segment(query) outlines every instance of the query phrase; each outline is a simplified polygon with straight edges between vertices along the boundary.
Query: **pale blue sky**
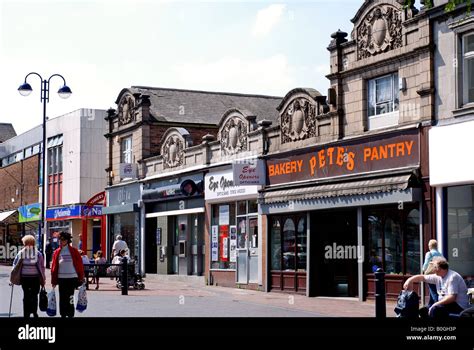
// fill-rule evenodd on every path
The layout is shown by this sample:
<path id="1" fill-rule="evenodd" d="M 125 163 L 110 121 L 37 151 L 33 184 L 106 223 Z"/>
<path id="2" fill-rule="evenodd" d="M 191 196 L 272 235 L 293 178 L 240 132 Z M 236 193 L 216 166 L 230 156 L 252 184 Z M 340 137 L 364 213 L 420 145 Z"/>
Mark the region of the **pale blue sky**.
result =
<path id="1" fill-rule="evenodd" d="M 60 78 L 52 80 L 48 116 L 54 117 L 79 108 L 115 108 L 115 99 L 122 88 L 137 85 L 203 90 L 253 93 L 283 96 L 294 87 L 313 87 L 326 94 L 328 82 L 324 75 L 328 73 L 330 34 L 340 28 L 349 33 L 352 29 L 351 19 L 363 1 L 347 0 L 288 2 L 255 1 L 249 2 L 222 1 L 218 2 L 183 1 L 160 2 L 156 1 L 74 1 L 0 0 L 0 67 L 2 108 L 0 114 L 0 122 L 12 122 L 18 134 L 42 122 L 42 110 L 39 79 L 32 77 L 28 80 L 35 91 L 27 98 L 20 96 L 16 90 L 28 72 L 37 71 L 45 78 L 54 73 L 61 73 L 74 93 L 68 100 L 61 100 L 56 93 L 61 84 Z"/>

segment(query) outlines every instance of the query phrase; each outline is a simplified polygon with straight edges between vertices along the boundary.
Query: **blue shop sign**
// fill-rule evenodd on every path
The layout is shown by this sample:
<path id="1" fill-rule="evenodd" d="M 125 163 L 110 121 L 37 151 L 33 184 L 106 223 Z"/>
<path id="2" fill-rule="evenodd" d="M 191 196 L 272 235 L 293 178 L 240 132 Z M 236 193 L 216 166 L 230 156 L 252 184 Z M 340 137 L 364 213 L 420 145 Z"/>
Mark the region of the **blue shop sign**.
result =
<path id="1" fill-rule="evenodd" d="M 89 207 L 81 205 L 70 205 L 70 206 L 52 209 L 48 209 L 46 213 L 46 220 L 60 220 L 74 218 L 79 218 L 84 216 L 87 217 L 94 217 L 102 215 L 102 207 L 100 206 Z"/>

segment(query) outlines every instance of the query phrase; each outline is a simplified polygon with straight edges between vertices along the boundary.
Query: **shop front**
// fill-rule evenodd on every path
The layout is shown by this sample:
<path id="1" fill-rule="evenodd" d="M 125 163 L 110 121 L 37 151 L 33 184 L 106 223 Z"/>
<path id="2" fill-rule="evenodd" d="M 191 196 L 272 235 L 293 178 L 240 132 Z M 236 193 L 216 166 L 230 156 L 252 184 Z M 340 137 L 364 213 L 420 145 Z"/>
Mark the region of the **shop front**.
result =
<path id="1" fill-rule="evenodd" d="M 268 185 L 260 195 L 261 213 L 268 218 L 268 290 L 281 291 L 316 296 L 357 297 L 361 300 L 374 296 L 374 271 L 381 267 L 386 273 L 387 297 L 396 297 L 406 276 L 420 272 L 421 211 L 422 193 L 419 173 L 420 163 L 420 134 L 417 128 L 371 136 L 269 156 L 266 163 Z"/>
<path id="2" fill-rule="evenodd" d="M 206 243 L 209 248 L 208 257 L 208 263 L 209 269 L 208 278 L 211 284 L 232 287 L 238 286 L 258 289 L 262 285 L 261 238 L 259 234 L 261 225 L 259 221 L 257 199 L 259 186 L 253 185 L 246 185 L 238 186 L 234 185 L 234 177 L 233 168 L 209 172 L 205 177 L 205 189 L 206 211 L 208 213 Z"/>
<path id="3" fill-rule="evenodd" d="M 204 271 L 204 225 L 203 173 L 191 174 L 148 182 L 143 185 L 142 199 L 145 204 L 145 269 L 146 273 L 162 274 L 189 275 L 201 276 Z"/>
<path id="4" fill-rule="evenodd" d="M 126 185 L 111 187 L 106 190 L 107 200 L 107 206 L 102 209 L 102 214 L 107 216 L 107 224 L 108 230 L 106 240 L 106 245 L 107 249 L 104 253 L 107 259 L 111 259 L 111 253 L 113 244 L 117 235 L 121 235 L 123 240 L 127 243 L 130 258 L 138 262 L 137 269 L 140 270 L 142 257 L 140 246 L 141 241 L 140 234 L 141 225 L 140 224 L 140 213 L 139 202 L 141 197 L 140 186 L 137 182 Z"/>
<path id="5" fill-rule="evenodd" d="M 82 249 L 86 249 L 87 256 L 92 257 L 97 251 L 102 249 L 100 237 L 101 237 L 100 221 L 102 214 L 102 206 L 97 206 L 89 207 L 82 205 L 70 205 L 53 208 L 48 208 L 46 212 L 47 227 L 48 229 L 47 238 L 54 249 L 59 247 L 59 234 L 63 231 L 71 233 L 72 237 L 72 243 L 76 248 L 82 245 Z M 83 235 L 82 239 L 87 239 L 87 242 L 81 242 L 81 235 L 84 233 L 84 229 L 94 234 L 90 235 Z"/>
<path id="6" fill-rule="evenodd" d="M 430 161 L 430 185 L 436 188 L 437 228 L 438 235 L 437 239 L 444 256 L 449 260 L 450 268 L 460 273 L 464 278 L 474 277 L 474 168 L 469 158 L 470 150 L 474 149 L 474 140 L 472 136 L 474 132 L 474 120 L 451 125 L 438 126 L 431 129 L 429 133 Z"/>
<path id="7" fill-rule="evenodd" d="M 11 210 L 7 211 L 0 212 L 0 245 L 1 249 L 0 260 L 2 262 L 9 262 L 15 257 L 10 254 L 10 248 L 15 247 L 19 247 L 22 245 L 21 240 L 22 236 L 21 231 L 21 227 L 18 223 L 18 214 L 17 210 Z"/>

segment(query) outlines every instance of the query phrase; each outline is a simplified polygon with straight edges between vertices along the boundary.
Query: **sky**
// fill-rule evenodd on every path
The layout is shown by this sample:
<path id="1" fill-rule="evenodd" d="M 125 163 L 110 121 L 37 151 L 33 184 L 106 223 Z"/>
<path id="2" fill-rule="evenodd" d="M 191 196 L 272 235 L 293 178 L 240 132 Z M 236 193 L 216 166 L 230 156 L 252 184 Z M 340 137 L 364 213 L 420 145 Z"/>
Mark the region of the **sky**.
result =
<path id="1" fill-rule="evenodd" d="M 61 78 L 53 77 L 50 83 L 50 101 L 47 106 L 47 117 L 53 118 L 80 108 L 116 109 L 115 100 L 122 89 L 133 86 L 145 86 L 245 93 L 282 96 L 295 87 L 312 87 L 326 95 L 329 82 L 325 76 L 329 71 L 329 53 L 327 49 L 331 34 L 339 29 L 349 33 L 353 30 L 351 21 L 363 0 L 324 0 L 279 2 L 269 1 L 215 1 L 87 0 L 80 1 L 62 0 L 0 0 L 0 122 L 13 124 L 18 135 L 42 123 L 42 105 L 40 99 L 40 78 L 31 75 L 28 80 L 34 92 L 25 98 L 16 91 L 29 72 L 38 72 L 44 80 L 57 73 L 62 75 L 73 93 L 69 99 L 62 100 L 56 92 L 62 85 Z"/>

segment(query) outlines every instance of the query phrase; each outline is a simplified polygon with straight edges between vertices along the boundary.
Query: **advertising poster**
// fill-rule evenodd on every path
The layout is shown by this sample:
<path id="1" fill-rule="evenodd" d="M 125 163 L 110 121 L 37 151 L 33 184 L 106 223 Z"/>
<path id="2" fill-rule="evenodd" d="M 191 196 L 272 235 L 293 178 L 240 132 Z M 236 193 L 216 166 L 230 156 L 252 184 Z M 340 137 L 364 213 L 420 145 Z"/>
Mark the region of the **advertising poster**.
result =
<path id="1" fill-rule="evenodd" d="M 218 226 L 212 226 L 211 237 L 211 261 L 215 262 L 219 260 L 218 253 L 218 241 L 219 243 L 218 236 Z"/>
<path id="2" fill-rule="evenodd" d="M 220 205 L 219 208 L 219 225 L 222 226 L 229 225 L 230 218 L 229 214 L 229 205 Z"/>
<path id="3" fill-rule="evenodd" d="M 237 260 L 237 227 L 235 226 L 230 226 L 230 262 L 236 262 Z"/>
<path id="4" fill-rule="evenodd" d="M 220 226 L 220 238 L 221 242 L 220 253 L 220 260 L 225 262 L 229 261 L 229 256 L 228 252 L 229 246 L 229 226 L 225 225 L 226 226 Z"/>

